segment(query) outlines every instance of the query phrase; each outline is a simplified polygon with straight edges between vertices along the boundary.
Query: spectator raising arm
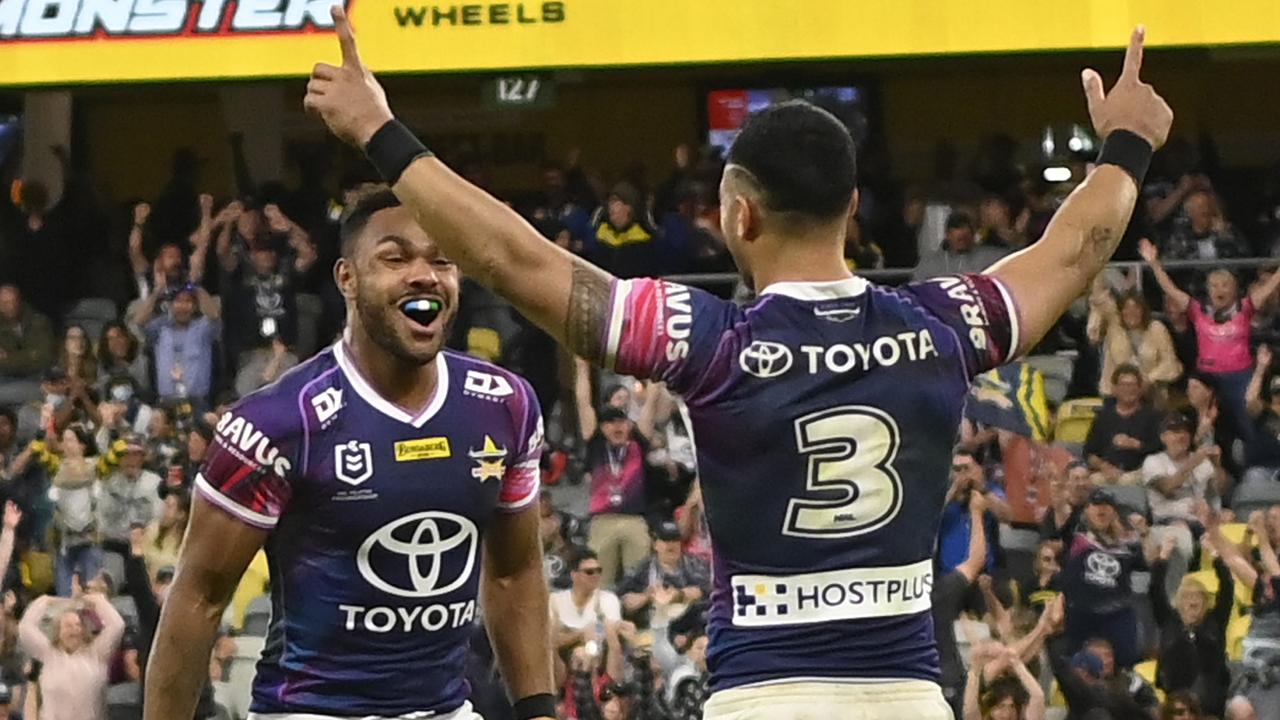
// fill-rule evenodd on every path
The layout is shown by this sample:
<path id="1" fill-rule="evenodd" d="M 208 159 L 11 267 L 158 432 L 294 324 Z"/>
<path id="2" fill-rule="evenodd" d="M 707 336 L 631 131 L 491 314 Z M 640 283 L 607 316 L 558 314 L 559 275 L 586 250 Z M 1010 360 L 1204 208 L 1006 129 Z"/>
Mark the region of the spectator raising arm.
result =
<path id="1" fill-rule="evenodd" d="M 1237 545 L 1225 537 L 1221 532 L 1217 514 L 1202 500 L 1197 505 L 1198 520 L 1205 529 L 1204 538 L 1220 559 L 1231 571 L 1235 578 L 1244 584 L 1251 592 L 1259 577 L 1258 571 Z M 1258 539 L 1260 551 L 1264 543 L 1270 548 L 1269 541 L 1264 534 Z M 1270 554 L 1274 558 L 1275 554 L 1273 549 Z"/>
<path id="2" fill-rule="evenodd" d="M 988 558 L 988 542 L 986 536 L 984 516 L 987 508 L 987 496 L 973 489 L 970 495 L 968 505 L 971 527 L 967 558 L 954 570 L 965 576 L 969 584 L 975 582 L 985 569 Z"/>
<path id="3" fill-rule="evenodd" d="M 1270 275 L 1264 280 L 1253 284 L 1248 291 L 1248 296 L 1250 301 L 1255 308 L 1261 308 L 1265 307 L 1269 300 L 1280 288 L 1280 272 L 1273 269 Z M 1263 269 L 1259 267 L 1259 272 Z"/>
<path id="4" fill-rule="evenodd" d="M 312 267 L 318 256 L 314 245 L 308 233 L 284 214 L 276 204 L 267 204 L 262 211 L 269 228 L 273 232 L 288 236 L 288 246 L 295 252 L 294 268 L 297 273 L 304 274 Z"/>
<path id="5" fill-rule="evenodd" d="M 213 219 L 212 215 L 213 199 L 210 194 L 201 194 L 199 198 L 200 220 L 197 227 L 189 238 L 192 248 L 189 266 L 189 281 L 196 286 L 202 284 L 205 274 L 208 251 L 213 231 Z"/>
<path id="6" fill-rule="evenodd" d="M 156 308 L 160 300 L 165 294 L 167 290 L 167 277 L 157 268 L 154 272 L 154 282 L 150 293 L 137 307 L 131 320 L 134 325 L 145 328 L 155 315 Z"/>
<path id="7" fill-rule="evenodd" d="M 17 527 L 21 521 L 23 513 L 15 503 L 11 500 L 4 503 L 2 528 L 0 528 L 0 577 L 4 577 L 10 566 L 15 546 L 16 532 Z"/>
<path id="8" fill-rule="evenodd" d="M 1061 317 L 1071 303 L 1083 294 L 1117 248 L 1134 210 L 1141 178 L 1135 178 L 1116 164 L 1099 164 L 1071 194 L 1052 219 L 1041 240 L 1030 247 L 996 263 L 986 272 L 1003 282 L 1018 309 L 1020 326 L 1018 354 L 1032 348 Z M 1093 126 L 1106 145 L 1108 136 L 1118 130 L 1136 134 L 1156 149 L 1165 143 L 1172 120 L 1172 112 L 1156 92 L 1139 78 L 1143 54 L 1144 31 L 1140 28 L 1133 32 L 1120 77 L 1109 93 L 1104 93 L 1101 77 L 1093 70 L 1086 70 L 1083 77 L 1085 93 Z M 1054 273 L 1045 274 L 1045 268 L 1054 268 Z"/>
<path id="9" fill-rule="evenodd" d="M 1176 312 L 1186 311 L 1192 300 L 1191 296 L 1176 284 L 1164 268 L 1159 258 L 1159 251 L 1150 240 L 1145 238 L 1139 241 L 1139 253 L 1151 269 L 1172 310 Z"/>
<path id="10" fill-rule="evenodd" d="M 1280 576 L 1280 560 L 1277 556 L 1277 551 L 1270 539 L 1270 535 L 1267 528 L 1264 513 L 1260 511 L 1253 511 L 1248 520 L 1248 525 L 1257 541 L 1259 555 L 1263 571 L 1269 576 Z"/>
<path id="11" fill-rule="evenodd" d="M 18 642 L 22 649 L 31 659 L 43 662 L 50 656 L 54 649 L 52 644 L 41 627 L 43 619 L 54 596 L 50 595 L 42 595 L 28 605 L 18 626 Z"/>
<path id="12" fill-rule="evenodd" d="M 1266 377 L 1270 370 L 1273 363 L 1273 353 L 1269 345 L 1261 344 L 1258 348 L 1256 356 L 1257 361 L 1249 384 L 1245 393 L 1245 403 L 1246 411 L 1251 418 L 1256 418 L 1262 414 L 1265 409 L 1265 404 L 1262 397 L 1262 388 Z"/>
<path id="13" fill-rule="evenodd" d="M 233 232 L 237 222 L 243 211 L 243 205 L 238 201 L 232 201 L 218 213 L 213 222 L 217 232 L 215 247 L 215 251 L 220 267 L 227 273 L 233 273 L 238 266 L 239 258 L 232 244 Z"/>
<path id="14" fill-rule="evenodd" d="M 588 441 L 595 435 L 598 425 L 596 412 L 592 400 L 591 368 L 589 364 L 580 358 L 575 358 L 575 374 L 574 395 L 577 407 L 579 431 L 582 439 Z"/>
<path id="15" fill-rule="evenodd" d="M 133 207 L 132 225 L 128 241 L 128 251 L 131 267 L 137 282 L 139 297 L 147 297 L 148 291 L 146 274 L 150 266 L 146 257 L 143 246 L 145 226 L 149 218 L 151 208 L 148 203 L 141 202 Z"/>

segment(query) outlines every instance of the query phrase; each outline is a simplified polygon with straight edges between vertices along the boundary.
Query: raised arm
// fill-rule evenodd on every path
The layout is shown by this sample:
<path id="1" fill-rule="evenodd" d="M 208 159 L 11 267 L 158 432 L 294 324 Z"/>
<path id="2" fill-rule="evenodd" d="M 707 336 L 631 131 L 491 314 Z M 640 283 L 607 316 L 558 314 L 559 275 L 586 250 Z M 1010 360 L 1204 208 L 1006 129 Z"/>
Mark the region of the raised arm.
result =
<path id="1" fill-rule="evenodd" d="M 133 323 L 140 327 L 145 327 L 154 316 L 157 304 L 167 289 L 167 282 L 163 273 L 156 270 L 153 286 L 150 293 L 136 309 L 132 318 Z"/>
<path id="2" fill-rule="evenodd" d="M 28 605 L 18 625 L 18 639 L 21 649 L 32 659 L 44 661 L 53 650 L 52 644 L 40 626 L 53 596 L 49 595 L 42 595 Z"/>
<path id="3" fill-rule="evenodd" d="M 422 153 L 396 178 L 392 188 L 404 204 L 413 210 L 419 223 L 463 272 L 510 301 L 525 316 L 576 353 L 596 363 L 604 361 L 602 336 L 611 308 L 612 277 L 547 241 L 512 209 L 459 176 L 432 155 Z M 394 119 L 381 86 L 360 60 L 350 23 L 340 5 L 331 9 L 342 51 L 342 66 L 319 64 L 314 68 L 304 106 L 321 116 L 337 136 L 364 150 L 375 133 Z"/>
<path id="4" fill-rule="evenodd" d="M 1246 389 L 1245 396 L 1246 413 L 1252 418 L 1256 418 L 1266 409 L 1262 397 L 1262 389 L 1265 378 L 1269 371 L 1273 362 L 1273 353 L 1269 345 L 1264 343 L 1259 346 L 1256 355 L 1257 361 L 1249 384 Z M 1280 277 L 1280 272 L 1276 273 Z"/>
<path id="5" fill-rule="evenodd" d="M 205 275 L 208 249 L 212 240 L 214 226 L 212 214 L 213 198 L 208 194 L 201 194 L 199 198 L 200 218 L 198 225 L 189 238 L 192 249 L 189 265 L 189 282 L 198 285 L 202 284 Z"/>
<path id="6" fill-rule="evenodd" d="M 85 599 L 103 626 L 98 635 L 94 638 L 92 646 L 95 653 L 102 661 L 107 662 L 118 646 L 124 634 L 126 623 L 120 614 L 105 596 L 97 592 L 86 594 Z"/>
<path id="7" fill-rule="evenodd" d="M 1277 292 L 1280 288 L 1280 271 L 1273 270 L 1272 274 L 1264 281 L 1256 284 L 1249 290 L 1249 299 L 1255 308 L 1260 308 L 1264 306 L 1269 298 Z"/>
<path id="8" fill-rule="evenodd" d="M 1144 238 L 1139 243 L 1139 252 L 1150 268 L 1160 287 L 1175 309 L 1179 311 L 1185 310 L 1190 304 L 1192 299 L 1190 295 L 1179 287 L 1168 274 L 1159 259 L 1159 251 L 1151 241 Z"/>
<path id="9" fill-rule="evenodd" d="M 1249 526 L 1257 540 L 1260 559 L 1263 569 L 1268 576 L 1280 576 L 1280 561 L 1277 557 L 1277 551 L 1271 541 L 1266 522 L 1265 515 L 1260 511 L 1253 511 L 1248 520 Z"/>
<path id="10" fill-rule="evenodd" d="M 196 285 L 194 289 L 197 299 L 200 311 L 203 315 L 211 320 L 217 320 L 220 315 L 220 309 L 218 303 L 214 301 L 212 297 L 202 286 Z"/>
<path id="11" fill-rule="evenodd" d="M 580 435 L 583 440 L 590 440 L 595 434 L 597 427 L 597 416 L 592 402 L 591 369 L 588 363 L 580 359 L 575 359 L 575 373 L 574 394 L 577 407 L 578 422 Z"/>
<path id="12" fill-rule="evenodd" d="M 967 558 L 955 569 L 965 576 L 969 583 L 974 583 L 986 567 L 988 556 L 988 542 L 986 535 L 984 517 L 987 506 L 987 499 L 985 495 L 975 490 L 971 492 L 968 507 L 970 518 L 971 531 Z"/>
<path id="13" fill-rule="evenodd" d="M 1097 166 L 1057 211 L 1040 242 L 1000 261 L 987 271 L 1003 283 L 1019 309 L 1020 353 L 1034 346 L 1060 318 L 1070 304 L 1084 293 L 1118 246 L 1133 212 L 1141 180 L 1118 165 L 1105 162 Z M 1098 135 L 1104 139 L 1103 161 L 1115 160 L 1118 155 L 1134 155 L 1135 135 L 1155 150 L 1165 143 L 1172 120 L 1172 112 L 1156 92 L 1139 78 L 1143 53 L 1144 31 L 1140 27 L 1133 32 L 1125 58 L 1123 71 L 1110 93 L 1105 93 L 1100 75 L 1089 69 L 1082 75 L 1089 112 Z M 1135 158 L 1129 163 L 1144 166 L 1137 173 L 1143 173 L 1151 152 L 1138 151 L 1146 160 Z"/>
<path id="14" fill-rule="evenodd" d="M 1204 538 L 1236 578 L 1252 591 L 1259 577 L 1258 571 L 1238 547 L 1221 533 L 1216 513 L 1201 501 L 1198 505 L 1198 518 L 1205 529 Z"/>
<path id="15" fill-rule="evenodd" d="M 131 267 L 136 277 L 145 278 L 149 265 L 143 249 L 144 230 L 150 214 L 150 205 L 145 202 L 141 202 L 133 207 L 132 225 L 128 241 L 128 251 Z"/>

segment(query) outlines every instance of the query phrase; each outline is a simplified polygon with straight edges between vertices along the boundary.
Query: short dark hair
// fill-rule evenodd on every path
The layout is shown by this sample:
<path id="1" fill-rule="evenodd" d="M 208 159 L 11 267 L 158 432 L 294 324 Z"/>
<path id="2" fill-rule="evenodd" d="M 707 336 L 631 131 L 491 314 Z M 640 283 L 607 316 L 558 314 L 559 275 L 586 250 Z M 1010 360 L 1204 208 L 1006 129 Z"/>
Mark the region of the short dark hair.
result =
<path id="1" fill-rule="evenodd" d="M 401 202 L 388 186 L 381 184 L 369 184 L 359 190 L 356 200 L 344 210 L 340 225 L 341 256 L 345 258 L 351 258 L 357 240 L 373 214 L 382 210 L 400 206 Z"/>
<path id="2" fill-rule="evenodd" d="M 13 427 L 16 428 L 18 424 L 18 417 L 16 411 L 12 408 L 8 406 L 0 406 L 0 418 L 4 418 L 8 420 Z"/>
<path id="3" fill-rule="evenodd" d="M 1141 382 L 1143 381 L 1143 376 L 1140 370 L 1136 365 L 1125 363 L 1116 367 L 1112 374 L 1112 384 L 1118 384 L 1121 378 L 1127 375 L 1134 377 Z"/>
<path id="4" fill-rule="evenodd" d="M 598 560 L 598 554 L 592 549 L 585 547 L 576 547 L 571 554 L 571 569 L 576 572 L 580 567 L 582 563 L 588 560 Z"/>
<path id="5" fill-rule="evenodd" d="M 810 103 L 800 100 L 792 100 L 765 109 L 752 115 L 747 119 L 729 151 L 727 163 L 741 167 L 753 175 L 760 187 L 766 207 L 774 212 L 795 214 L 823 221 L 835 219 L 845 213 L 856 187 L 856 152 L 853 140 L 846 127 L 832 114 Z"/>

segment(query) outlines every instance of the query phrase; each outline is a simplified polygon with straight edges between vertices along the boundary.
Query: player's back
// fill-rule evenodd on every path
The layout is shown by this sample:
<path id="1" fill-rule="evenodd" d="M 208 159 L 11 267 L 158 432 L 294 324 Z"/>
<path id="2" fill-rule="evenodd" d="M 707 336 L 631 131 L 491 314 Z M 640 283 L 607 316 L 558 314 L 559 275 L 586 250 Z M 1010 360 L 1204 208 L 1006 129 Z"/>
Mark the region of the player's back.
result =
<path id="1" fill-rule="evenodd" d="M 664 379 L 687 399 L 696 438 L 700 473 L 715 552 L 715 587 L 712 595 L 710 664 L 714 689 L 800 678 L 905 679 L 937 680 L 937 658 L 929 611 L 933 547 L 949 475 L 947 467 L 971 376 L 1004 360 L 1016 341 L 1008 300 L 992 279 L 961 275 L 895 289 L 877 287 L 857 278 L 833 283 L 785 283 L 768 288 L 744 310 L 695 290 L 654 281 L 619 283 L 615 290 L 615 323 L 609 348 L 620 370 Z"/>
<path id="2" fill-rule="evenodd" d="M 373 391 L 340 343 L 287 374 L 279 382 L 242 400 L 217 423 L 214 451 L 196 484 L 206 498 L 240 520 L 271 530 L 266 548 L 271 570 L 272 623 L 254 684 L 252 711 L 260 713 L 305 713 L 311 716 L 399 716 L 412 713 L 448 714 L 465 703 L 469 690 L 463 676 L 468 644 L 477 614 L 481 541 L 494 512 L 524 509 L 536 499 L 541 428 L 540 413 L 528 385 L 514 375 L 471 358 L 446 352 L 437 356 L 438 383 L 431 402 L 416 415 L 394 405 Z"/>

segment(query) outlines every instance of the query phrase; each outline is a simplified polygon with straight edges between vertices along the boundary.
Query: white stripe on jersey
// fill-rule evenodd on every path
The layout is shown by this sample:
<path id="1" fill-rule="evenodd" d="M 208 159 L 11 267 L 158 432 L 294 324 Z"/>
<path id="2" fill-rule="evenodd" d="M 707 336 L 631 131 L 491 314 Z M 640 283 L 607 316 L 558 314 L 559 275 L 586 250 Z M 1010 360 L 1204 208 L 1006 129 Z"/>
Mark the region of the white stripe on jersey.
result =
<path id="1" fill-rule="evenodd" d="M 195 486 L 205 498 L 229 513 L 252 525 L 265 529 L 272 529 L 278 524 L 278 518 L 259 513 L 238 503 L 217 490 L 203 475 L 198 473 L 195 479 Z"/>
<path id="2" fill-rule="evenodd" d="M 606 335 L 605 359 L 604 366 L 613 371 L 622 333 L 626 306 L 626 301 L 631 291 L 632 282 L 628 280 L 619 280 L 614 283 L 612 305 Z"/>

